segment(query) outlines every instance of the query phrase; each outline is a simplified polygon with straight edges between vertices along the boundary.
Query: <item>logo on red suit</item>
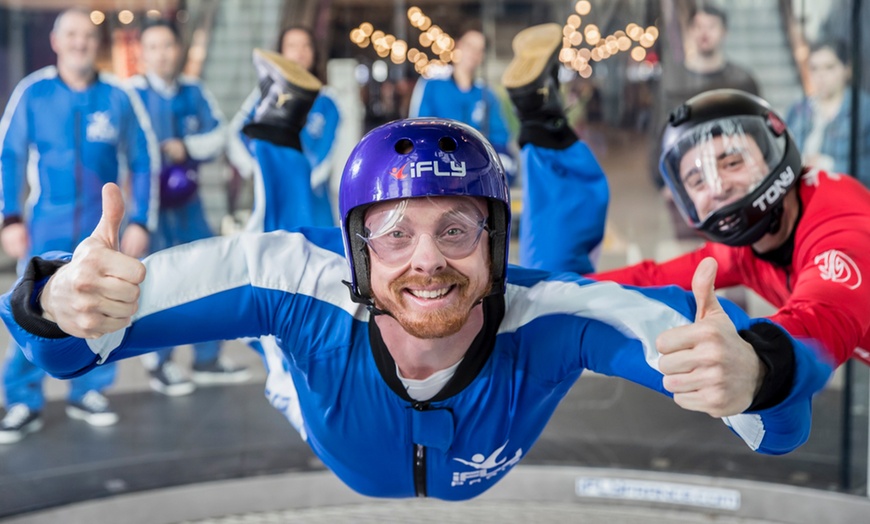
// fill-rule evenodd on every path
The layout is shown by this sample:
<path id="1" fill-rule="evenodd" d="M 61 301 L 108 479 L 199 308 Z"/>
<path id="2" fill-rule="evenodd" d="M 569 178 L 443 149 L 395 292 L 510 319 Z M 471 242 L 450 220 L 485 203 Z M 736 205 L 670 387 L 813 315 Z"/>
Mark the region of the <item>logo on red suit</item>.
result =
<path id="1" fill-rule="evenodd" d="M 856 289 L 862 284 L 862 276 L 860 270 L 852 259 L 847 255 L 837 250 L 829 250 L 815 257 L 814 262 L 818 265 L 822 279 L 837 283 L 841 283 L 850 289 Z"/>

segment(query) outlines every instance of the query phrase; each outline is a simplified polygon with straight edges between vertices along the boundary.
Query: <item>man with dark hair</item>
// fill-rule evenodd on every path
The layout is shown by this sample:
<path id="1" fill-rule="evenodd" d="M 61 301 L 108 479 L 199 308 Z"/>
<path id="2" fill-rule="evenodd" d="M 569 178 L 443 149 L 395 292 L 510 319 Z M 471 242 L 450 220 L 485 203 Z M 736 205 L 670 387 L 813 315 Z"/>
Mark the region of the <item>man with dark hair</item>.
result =
<path id="1" fill-rule="evenodd" d="M 702 3 L 690 12 L 687 29 L 684 40 L 685 46 L 685 59 L 681 64 L 663 60 L 663 69 L 651 126 L 650 175 L 656 187 L 663 188 L 663 184 L 658 173 L 658 163 L 661 152 L 659 138 L 670 111 L 695 95 L 715 88 L 732 88 L 759 95 L 759 88 L 753 76 L 745 69 L 727 60 L 724 51 L 724 43 L 727 36 L 727 17 L 725 12 L 707 3 Z"/>
<path id="2" fill-rule="evenodd" d="M 802 154 L 804 164 L 828 171 L 839 173 L 850 173 L 860 180 L 866 187 L 870 187 L 870 117 L 870 96 L 858 85 L 853 84 L 852 64 L 847 43 L 841 39 L 820 41 L 811 44 L 807 61 L 811 93 L 794 104 L 786 114 L 785 120 Z M 853 89 L 858 89 L 859 104 L 856 166 L 851 166 L 851 129 L 853 114 Z"/>
<path id="3" fill-rule="evenodd" d="M 213 236 L 199 194 L 199 165 L 215 158 L 223 151 L 226 141 L 226 128 L 222 112 L 208 90 L 196 79 L 179 74 L 182 52 L 177 28 L 165 20 L 153 20 L 145 24 L 140 35 L 142 74 L 132 77 L 129 84 L 137 90 L 149 114 L 153 129 L 161 148 L 161 170 L 159 180 L 160 204 L 157 225 L 151 248 L 155 251 Z M 239 382 L 248 379 L 249 372 L 220 355 L 221 345 L 219 341 L 207 341 L 193 346 L 192 381 L 172 360 L 173 348 L 166 348 L 143 357 L 143 363 L 148 370 L 150 387 L 156 391 L 171 396 L 184 395 L 193 391 L 196 384 L 202 385 Z"/>
<path id="4" fill-rule="evenodd" d="M 687 289 L 691 287 L 691 274 L 699 263 L 710 256 L 717 260 L 719 268 L 715 280 L 717 288 L 745 285 L 779 309 L 769 317 L 793 336 L 816 340 L 837 366 L 853 356 L 870 364 L 870 285 L 865 281 L 870 272 L 870 229 L 870 192 L 852 177 L 801 165 L 801 153 L 785 124 L 764 100 L 744 92 L 722 89 L 697 95 L 675 110 L 663 135 L 661 173 L 685 221 L 709 241 L 696 250 L 662 263 L 648 260 L 632 266 L 595 274 L 593 278 L 640 286 L 676 285 Z"/>

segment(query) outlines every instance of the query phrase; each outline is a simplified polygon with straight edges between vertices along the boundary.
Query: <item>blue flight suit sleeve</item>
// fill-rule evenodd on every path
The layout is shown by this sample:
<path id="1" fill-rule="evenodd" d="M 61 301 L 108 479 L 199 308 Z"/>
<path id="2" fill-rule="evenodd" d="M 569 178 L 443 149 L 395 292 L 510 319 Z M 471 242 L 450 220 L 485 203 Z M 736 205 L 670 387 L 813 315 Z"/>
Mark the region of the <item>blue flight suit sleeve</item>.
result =
<path id="1" fill-rule="evenodd" d="M 228 130 L 227 157 L 229 162 L 238 172 L 241 177 L 249 180 L 253 176 L 256 162 L 250 150 L 250 141 L 242 132 L 242 128 L 252 117 L 260 97 L 260 89 L 254 89 L 243 102 L 240 108 L 229 123 Z"/>
<path id="2" fill-rule="evenodd" d="M 522 186 L 524 190 L 519 235 L 520 250 L 519 255 L 520 264 L 526 267 L 557 272 L 567 271 L 585 274 L 594 271 L 596 250 L 603 240 L 609 199 L 609 189 L 605 174 L 591 151 L 585 143 L 578 141 L 564 150 L 547 149 L 530 144 L 523 146 L 521 161 Z"/>
<path id="3" fill-rule="evenodd" d="M 150 352 L 158 348 L 209 341 L 273 335 L 291 341 L 302 330 L 318 330 L 329 325 L 333 318 L 365 310 L 351 302 L 341 280 L 346 278 L 347 265 L 343 257 L 327 248 L 321 248 L 301 234 L 282 232 L 266 234 L 243 234 L 230 237 L 215 237 L 157 252 L 143 260 L 149 277 L 140 285 L 141 293 L 138 311 L 129 327 L 96 340 L 85 340 L 66 335 L 54 324 L 41 319 L 31 320 L 42 312 L 29 309 L 30 324 L 25 327 L 15 321 L 12 304 L 14 291 L 3 295 L 0 313 L 29 360 L 56 378 L 67 379 L 82 375 L 100 365 Z M 54 252 L 33 260 L 32 264 L 58 265 L 72 258 L 70 254 Z M 49 273 L 35 283 L 32 297 L 23 299 L 31 309 Z M 323 275 L 335 286 L 311 289 L 307 283 Z M 298 321 L 304 312 L 314 315 L 318 311 L 318 322 L 308 323 Z M 339 305 L 330 305 L 319 292 L 338 299 Z M 276 271 L 275 264 L 288 264 L 295 269 Z M 35 321 L 42 331 L 35 335 L 31 330 Z M 340 231 L 332 228 L 330 235 L 340 238 Z M 329 336 L 329 330 L 323 330 L 314 336 Z M 16 286 L 20 293 L 26 286 Z"/>
<path id="4" fill-rule="evenodd" d="M 663 375 L 658 368 L 659 355 L 655 348 L 655 340 L 660 331 L 660 321 L 674 326 L 690 324 L 695 317 L 696 307 L 693 295 L 674 286 L 659 288 L 641 288 L 623 287 L 608 281 L 608 292 L 601 290 L 595 305 L 598 311 L 613 311 L 611 320 L 598 312 L 600 322 L 591 323 L 582 333 L 581 362 L 582 367 L 607 375 L 622 377 L 673 397 L 663 386 Z M 721 419 L 751 448 L 761 453 L 778 455 L 792 451 L 807 441 L 810 433 L 812 397 L 824 387 L 834 368 L 812 342 L 794 339 L 780 328 L 776 328 L 794 349 L 794 378 L 786 397 L 772 407 Z M 738 331 L 756 329 L 761 325 L 776 325 L 765 319 L 751 319 L 738 307 L 729 301 L 719 298 L 720 302 Z M 625 292 L 631 295 L 628 299 L 621 297 Z"/>
<path id="5" fill-rule="evenodd" d="M 27 120 L 27 104 L 28 92 L 23 85 L 19 84 L 14 91 L 6 108 L 0 124 L 0 183 L 2 183 L 2 212 L 4 221 L 14 218 L 21 218 L 22 211 L 20 202 L 25 178 L 28 159 L 29 128 Z"/>
<path id="6" fill-rule="evenodd" d="M 210 92 L 202 85 L 197 82 L 192 84 L 193 90 L 193 103 L 197 110 L 197 116 L 200 126 L 198 132 L 184 136 L 183 140 L 189 156 L 194 160 L 201 162 L 209 161 L 217 157 L 225 148 L 227 136 L 227 131 L 224 116 Z"/>
<path id="7" fill-rule="evenodd" d="M 124 119 L 122 146 L 129 167 L 131 187 L 131 204 L 127 210 L 129 222 L 139 224 L 153 231 L 156 227 L 157 191 L 152 191 L 152 187 L 156 187 L 156 183 L 161 161 L 158 144 L 151 128 L 150 118 L 139 96 L 132 88 L 122 90 L 127 96 L 124 106 L 126 115 Z"/>
<path id="8" fill-rule="evenodd" d="M 328 158 L 334 144 L 340 120 L 340 114 L 336 103 L 327 95 L 321 93 L 316 99 L 300 136 L 305 154 L 314 169 Z"/>

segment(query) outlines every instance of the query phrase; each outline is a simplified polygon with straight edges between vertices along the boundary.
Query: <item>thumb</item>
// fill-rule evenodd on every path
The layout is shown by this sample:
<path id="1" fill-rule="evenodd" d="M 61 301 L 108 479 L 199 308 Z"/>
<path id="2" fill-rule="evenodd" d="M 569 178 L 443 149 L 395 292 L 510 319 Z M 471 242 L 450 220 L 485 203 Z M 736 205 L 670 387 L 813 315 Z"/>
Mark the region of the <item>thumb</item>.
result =
<path id="1" fill-rule="evenodd" d="M 103 241 L 108 246 L 116 250 L 119 248 L 119 229 L 124 216 L 125 207 L 122 195 L 119 187 L 113 183 L 106 183 L 102 189 L 102 215 L 100 221 L 92 233 L 91 237 L 97 238 Z"/>
<path id="2" fill-rule="evenodd" d="M 694 274 L 692 282 L 692 291 L 695 298 L 697 307 L 695 321 L 697 322 L 713 312 L 722 311 L 723 309 L 716 296 L 714 286 L 718 265 L 717 261 L 713 257 L 708 257 L 701 261 L 698 265 Z"/>

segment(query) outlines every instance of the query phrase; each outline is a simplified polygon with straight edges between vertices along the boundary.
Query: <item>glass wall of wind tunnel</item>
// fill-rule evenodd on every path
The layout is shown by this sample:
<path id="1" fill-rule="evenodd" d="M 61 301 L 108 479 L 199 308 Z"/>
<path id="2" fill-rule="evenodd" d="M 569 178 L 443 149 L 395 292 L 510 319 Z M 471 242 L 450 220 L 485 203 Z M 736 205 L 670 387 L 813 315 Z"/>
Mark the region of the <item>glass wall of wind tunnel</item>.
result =
<path id="1" fill-rule="evenodd" d="M 611 185 L 610 228 L 600 254 L 599 269 L 611 269 L 646 258 L 669 258 L 700 243 L 673 217 L 654 183 L 659 178 L 651 151 L 658 138 L 658 115 L 672 109 L 659 102 L 665 78 L 699 52 L 686 37 L 693 0 L 490 1 L 335 1 L 331 3 L 286 2 L 286 10 L 297 8 L 314 28 L 327 61 L 356 59 L 355 75 L 327 79 L 331 85 L 350 81 L 359 94 L 362 107 L 358 123 L 363 132 L 388 120 L 407 116 L 414 86 L 421 78 L 449 75 L 451 55 L 432 47 L 441 35 L 433 36 L 432 24 L 453 36 L 474 21 L 487 38 L 486 58 L 477 76 L 495 91 L 513 133 L 519 127 L 499 78 L 512 57 L 511 37 L 530 24 L 558 22 L 565 38 L 561 74 L 567 118 L 581 139 L 588 143 L 607 173 Z M 829 386 L 817 397 L 810 441 L 799 450 L 781 457 L 763 457 L 753 453 L 718 420 L 681 410 L 668 399 L 621 381 L 598 376 L 582 377 L 524 463 L 637 469 L 741 478 L 863 494 L 867 492 L 868 369 L 855 361 L 841 368 Z M 870 167 L 861 152 L 862 140 L 870 135 L 862 126 L 870 116 L 870 106 L 861 95 L 870 87 L 870 72 L 860 65 L 870 56 L 870 38 L 853 29 L 854 22 L 870 23 L 870 9 L 863 0 L 771 0 L 760 2 L 722 0 L 716 4 L 728 14 L 725 56 L 753 74 L 763 98 L 785 117 L 795 106 L 819 104 L 812 71 L 815 42 L 845 40 L 849 69 L 841 103 L 861 94 L 847 115 L 850 130 L 856 121 L 860 132 L 834 140 L 846 156 L 844 174 L 866 178 Z M 47 41 L 58 2 L 13 2 L 0 0 L 0 103 L 4 106 L 18 80 L 55 60 Z M 103 37 L 101 68 L 125 77 L 133 72 L 131 26 L 150 13 L 147 1 L 117 8 L 93 9 Z M 823 124 L 808 123 L 803 148 L 806 163 L 825 162 Z M 756 316 L 768 315 L 771 307 L 750 293 L 729 295 Z M 183 14 L 178 3 L 166 2 L 177 21 L 201 20 L 197 12 Z M 236 68 L 249 76 L 243 95 L 255 84 L 248 58 Z M 227 117 L 239 105 L 228 93 Z M 376 31 L 393 36 L 391 44 L 374 37 Z M 397 39 L 407 44 L 400 54 L 393 45 Z M 283 17 L 276 14 L 273 29 L 276 34 Z M 231 1 L 209 4 L 225 9 Z"/>

